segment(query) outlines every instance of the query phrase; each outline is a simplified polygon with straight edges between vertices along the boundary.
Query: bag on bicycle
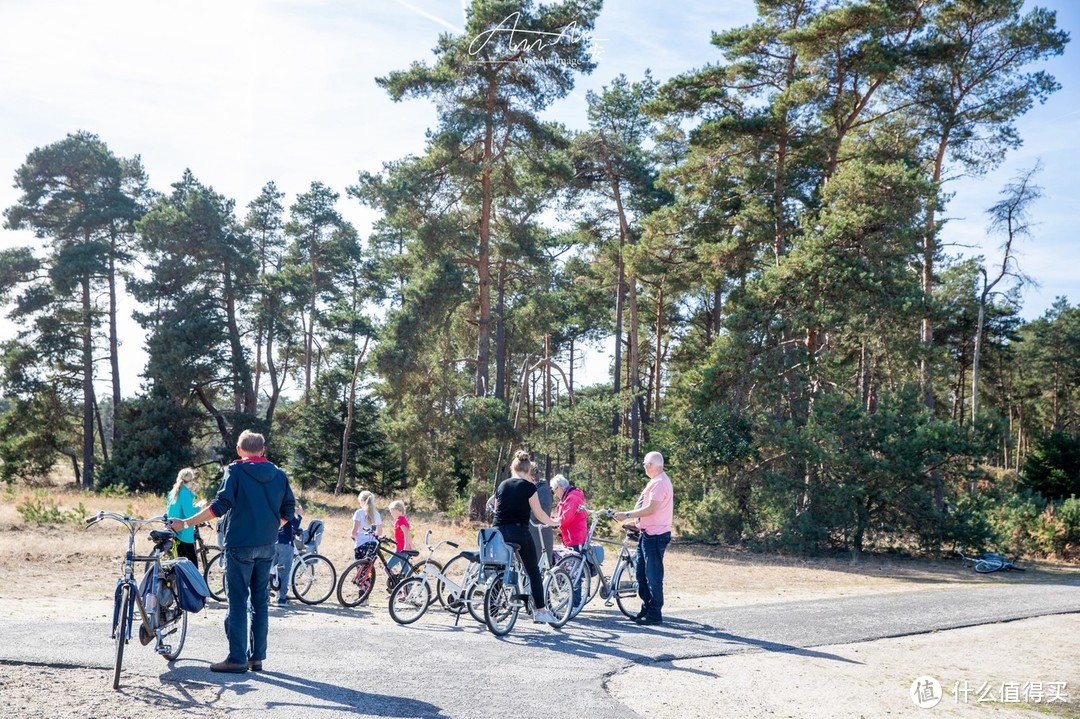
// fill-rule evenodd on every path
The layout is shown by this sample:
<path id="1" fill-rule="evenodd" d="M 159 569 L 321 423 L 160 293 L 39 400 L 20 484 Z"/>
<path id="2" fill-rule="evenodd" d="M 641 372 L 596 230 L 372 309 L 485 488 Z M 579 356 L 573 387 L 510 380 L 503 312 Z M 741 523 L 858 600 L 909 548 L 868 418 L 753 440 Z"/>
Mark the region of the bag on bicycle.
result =
<path id="1" fill-rule="evenodd" d="M 175 574 L 177 590 L 177 600 L 182 610 L 189 612 L 196 613 L 202 610 L 210 591 L 203 577 L 195 566 L 188 559 L 178 559 L 172 567 Z"/>

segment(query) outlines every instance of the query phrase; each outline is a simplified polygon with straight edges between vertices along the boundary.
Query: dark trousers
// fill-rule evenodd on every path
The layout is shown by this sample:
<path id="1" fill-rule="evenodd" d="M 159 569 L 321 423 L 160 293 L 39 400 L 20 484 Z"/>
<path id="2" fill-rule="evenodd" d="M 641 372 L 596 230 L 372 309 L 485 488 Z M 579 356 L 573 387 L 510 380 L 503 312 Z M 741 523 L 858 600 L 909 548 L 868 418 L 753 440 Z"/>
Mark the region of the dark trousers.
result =
<path id="1" fill-rule="evenodd" d="M 541 576 L 538 564 L 538 554 L 531 534 L 527 525 L 496 525 L 506 542 L 520 545 L 519 553 L 522 563 L 529 578 L 531 592 L 535 610 L 545 609 L 545 603 Z"/>
<path id="2" fill-rule="evenodd" d="M 195 544 L 176 540 L 175 545 L 178 558 L 186 558 L 192 562 L 198 568 L 198 562 Z"/>
<path id="3" fill-rule="evenodd" d="M 649 618 L 662 619 L 662 608 L 664 603 L 663 588 L 664 569 L 663 564 L 663 557 L 671 538 L 670 532 L 657 535 L 640 534 L 636 560 L 636 577 L 638 584 L 638 592 L 643 604 L 642 609 L 645 616 Z"/>

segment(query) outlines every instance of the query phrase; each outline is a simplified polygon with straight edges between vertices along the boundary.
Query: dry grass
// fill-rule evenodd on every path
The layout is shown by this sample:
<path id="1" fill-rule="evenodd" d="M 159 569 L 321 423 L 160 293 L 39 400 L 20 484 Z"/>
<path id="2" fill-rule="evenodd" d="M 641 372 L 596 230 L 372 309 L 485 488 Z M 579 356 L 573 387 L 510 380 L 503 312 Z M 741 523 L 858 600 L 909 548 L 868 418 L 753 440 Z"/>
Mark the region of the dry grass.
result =
<path id="1" fill-rule="evenodd" d="M 932 561 L 865 555 L 858 559 L 802 558 L 755 554 L 740 549 L 672 544 L 665 561 L 669 605 L 672 610 L 760 603 L 945 587 L 959 584 L 1076 581 L 1076 567 L 1045 562 L 1025 564 L 1029 572 L 977 575 L 960 567 L 959 561 Z M 92 513 L 98 510 L 125 512 L 144 517 L 163 513 L 164 500 L 154 496 L 109 497 L 55 487 L 47 496 L 41 488 L 5 492 L 0 508 L 0 583 L 9 599 L 64 595 L 74 587 L 90 595 L 107 596 L 113 586 L 126 540 L 125 529 L 114 523 L 102 523 L 86 530 L 81 523 L 37 524 L 25 522 L 16 508 L 28 499 L 40 502 L 49 496 L 59 510 L 72 511 L 81 506 Z M 327 526 L 320 551 L 340 569 L 352 561 L 351 519 L 355 498 L 308 491 L 301 499 L 307 518 L 321 517 Z M 418 542 L 430 529 L 433 542 L 451 539 L 465 548 L 474 546 L 478 524 L 455 522 L 436 512 L 412 510 L 410 516 Z M 444 546 L 435 556 L 447 560 L 456 550 Z M 607 565 L 610 570 L 614 555 L 609 547 Z M 389 516 L 382 501 L 382 514 Z M 144 539 L 139 548 L 148 548 Z"/>

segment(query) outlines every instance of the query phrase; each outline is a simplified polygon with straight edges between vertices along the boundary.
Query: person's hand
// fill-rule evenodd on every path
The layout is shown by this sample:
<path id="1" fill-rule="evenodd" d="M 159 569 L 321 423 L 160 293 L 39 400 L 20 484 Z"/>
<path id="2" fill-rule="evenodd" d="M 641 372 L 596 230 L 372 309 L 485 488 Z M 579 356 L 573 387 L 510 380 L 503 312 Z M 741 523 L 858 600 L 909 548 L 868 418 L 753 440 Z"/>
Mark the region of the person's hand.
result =
<path id="1" fill-rule="evenodd" d="M 184 521 L 180 519 L 174 518 L 169 519 L 169 527 L 173 532 L 183 529 Z"/>

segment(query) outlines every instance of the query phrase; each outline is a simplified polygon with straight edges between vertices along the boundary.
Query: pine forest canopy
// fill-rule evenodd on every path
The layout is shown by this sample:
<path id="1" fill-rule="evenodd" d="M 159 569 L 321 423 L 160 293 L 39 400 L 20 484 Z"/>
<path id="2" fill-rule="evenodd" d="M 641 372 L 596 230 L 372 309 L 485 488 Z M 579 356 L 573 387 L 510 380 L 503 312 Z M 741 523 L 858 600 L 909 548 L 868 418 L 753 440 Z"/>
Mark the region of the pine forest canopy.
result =
<path id="1" fill-rule="evenodd" d="M 1022 525 L 1008 540 L 1023 550 L 1063 554 L 1080 541 L 1078 407 L 1072 395 L 1080 377 L 1080 309 L 1062 298 L 1038 321 L 1020 319 L 1018 249 L 1037 240 L 1038 166 L 1021 173 L 980 220 L 1000 241 L 999 255 L 960 260 L 945 253 L 940 237 L 955 179 L 989 172 L 1022 142 L 1015 121 L 1060 87 L 1044 67 L 1070 40 L 1050 11 L 1014 0 L 759 0 L 754 23 L 713 33 L 715 55 L 667 81 L 620 76 L 588 99 L 582 131 L 544 118 L 597 65 L 592 37 L 601 1 L 473 0 L 463 33 L 443 33 L 430 55 L 375 80 L 393 102 L 429 104 L 436 112 L 421 152 L 391 159 L 340 191 L 317 181 L 290 201 L 271 181 L 242 209 L 188 169 L 167 190 L 152 189 L 139 157 L 117 157 L 102 138 L 82 130 L 30 152 L 14 176 L 20 199 L 3 212 L 7 229 L 32 231 L 37 243 L 0 249 L 0 298 L 18 335 L 0 346 L 0 473 L 7 482 L 44 476 L 63 460 L 83 485 L 163 491 L 181 466 L 227 461 L 240 431 L 252 427 L 271 436 L 271 453 L 300 486 L 418 493 L 441 508 L 475 516 L 518 446 L 532 451 L 547 474 L 566 473 L 597 502 L 633 499 L 645 449 L 662 450 L 675 483 L 683 534 L 801 550 L 1001 542 L 1000 527 Z M 118 313 L 133 302 L 148 356 L 138 391 L 120 387 Z M 617 348 L 608 381 L 586 387 L 573 375 L 585 345 L 609 339 Z M 341 202 L 363 204 L 379 218 L 366 238 L 340 213 Z"/>

